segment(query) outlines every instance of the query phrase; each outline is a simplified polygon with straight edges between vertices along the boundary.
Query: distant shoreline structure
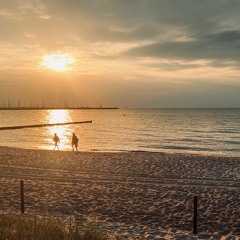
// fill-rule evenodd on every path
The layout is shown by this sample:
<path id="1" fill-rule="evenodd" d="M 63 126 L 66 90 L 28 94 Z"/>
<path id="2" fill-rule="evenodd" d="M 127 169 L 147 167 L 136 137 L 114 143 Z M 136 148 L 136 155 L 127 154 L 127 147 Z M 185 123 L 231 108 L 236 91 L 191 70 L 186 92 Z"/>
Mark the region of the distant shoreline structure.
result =
<path id="1" fill-rule="evenodd" d="M 102 105 L 101 102 L 99 103 L 96 102 L 95 105 L 90 105 L 82 103 L 82 102 L 75 99 L 70 99 L 67 101 L 62 99 L 48 100 L 45 99 L 39 100 L 34 99 L 26 100 L 20 98 L 18 99 L 10 99 L 0 100 L 0 110 L 55 110 L 59 109 L 62 110 L 66 109 L 81 110 L 89 110 L 91 109 L 96 110 L 101 109 L 105 110 L 112 109 L 118 109 L 118 107 L 107 107 Z"/>
<path id="2" fill-rule="evenodd" d="M 0 110 L 109 110 L 120 109 L 117 107 L 5 107 L 7 108 L 1 107 Z"/>

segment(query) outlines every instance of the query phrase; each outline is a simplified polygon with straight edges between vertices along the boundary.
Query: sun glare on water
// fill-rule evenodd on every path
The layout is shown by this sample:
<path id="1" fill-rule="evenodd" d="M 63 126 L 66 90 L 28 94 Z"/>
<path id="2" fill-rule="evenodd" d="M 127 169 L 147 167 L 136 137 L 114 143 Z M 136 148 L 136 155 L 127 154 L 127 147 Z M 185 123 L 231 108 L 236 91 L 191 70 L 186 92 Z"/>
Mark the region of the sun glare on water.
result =
<path id="1" fill-rule="evenodd" d="M 60 139 L 59 148 L 62 150 L 69 150 L 69 149 L 71 145 L 71 135 L 73 131 L 72 126 L 72 125 L 61 125 L 59 126 L 53 126 L 46 128 L 46 138 L 45 140 L 46 144 L 45 149 L 53 149 L 54 145 L 52 140 L 53 138 L 54 133 L 56 133 Z M 45 122 L 50 123 L 57 123 L 72 122 L 72 119 L 70 114 L 68 110 L 48 110 L 46 115 Z"/>
<path id="2" fill-rule="evenodd" d="M 57 71 L 66 71 L 71 69 L 71 65 L 74 63 L 74 59 L 68 54 L 52 54 L 50 55 L 45 55 L 42 59 L 42 64 L 41 64 L 43 67 Z"/>

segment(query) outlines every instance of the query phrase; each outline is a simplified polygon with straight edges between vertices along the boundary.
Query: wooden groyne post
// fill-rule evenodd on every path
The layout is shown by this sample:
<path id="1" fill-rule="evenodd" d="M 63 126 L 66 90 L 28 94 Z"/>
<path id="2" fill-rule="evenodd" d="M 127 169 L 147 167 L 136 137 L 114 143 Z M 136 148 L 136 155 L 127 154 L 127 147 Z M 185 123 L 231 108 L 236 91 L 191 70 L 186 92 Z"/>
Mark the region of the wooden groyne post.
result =
<path id="1" fill-rule="evenodd" d="M 194 206 L 193 221 L 193 234 L 197 234 L 197 218 L 198 204 L 198 197 L 196 196 L 194 196 Z"/>
<path id="2" fill-rule="evenodd" d="M 22 215 L 25 211 L 24 198 L 24 181 L 22 180 L 20 180 L 20 199 L 21 211 Z"/>
<path id="3" fill-rule="evenodd" d="M 17 129 L 30 128 L 45 127 L 56 126 L 64 125 L 77 124 L 92 123 L 92 120 L 88 121 L 84 121 L 72 122 L 59 123 L 43 124 L 27 125 L 17 126 L 1 127 L 0 126 L 0 130 L 13 130 Z"/>

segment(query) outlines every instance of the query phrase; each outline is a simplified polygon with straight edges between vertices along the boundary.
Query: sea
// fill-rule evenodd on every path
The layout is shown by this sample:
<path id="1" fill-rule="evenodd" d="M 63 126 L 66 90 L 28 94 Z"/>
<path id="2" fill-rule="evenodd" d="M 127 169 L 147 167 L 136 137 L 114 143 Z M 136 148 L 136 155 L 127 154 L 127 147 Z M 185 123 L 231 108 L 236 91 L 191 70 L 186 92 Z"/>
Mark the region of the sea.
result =
<path id="1" fill-rule="evenodd" d="M 240 109 L 135 109 L 123 108 L 121 109 L 85 109 L 71 110 L 67 109 L 59 110 L 0 110 L 0 127 L 28 125 L 82 121 L 87 121 L 92 120 L 92 123 L 77 124 L 56 126 L 7 130 L 0 130 L 0 146 L 5 146 L 32 149 L 46 149 L 50 150 L 54 149 L 53 138 L 54 133 L 57 133 L 60 139 L 59 150 L 71 151 L 71 139 L 72 133 L 75 133 L 79 139 L 79 151 L 95 151 L 110 152 L 133 151 L 140 151 L 161 152 L 214 155 L 240 156 Z"/>

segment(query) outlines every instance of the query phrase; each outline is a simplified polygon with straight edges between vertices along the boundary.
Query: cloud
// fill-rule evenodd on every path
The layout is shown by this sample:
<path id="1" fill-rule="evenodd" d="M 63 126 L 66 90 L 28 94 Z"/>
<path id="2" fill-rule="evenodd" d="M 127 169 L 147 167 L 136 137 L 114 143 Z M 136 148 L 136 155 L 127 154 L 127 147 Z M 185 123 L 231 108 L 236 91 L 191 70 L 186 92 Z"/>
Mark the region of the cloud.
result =
<path id="1" fill-rule="evenodd" d="M 143 0 L 133 0 L 129 1 L 125 0 L 93 0 L 89 1 L 81 0 L 39 0 L 31 1 L 23 0 L 19 1 L 15 0 L 11 1 L 2 0 L 0 4 L 1 9 L 0 13 L 1 23 L 1 27 L 4 31 L 0 38 L 8 38 L 9 41 L 16 42 L 16 38 L 19 38 L 21 34 L 24 35 L 23 31 L 27 31 L 31 34 L 35 34 L 39 41 L 48 38 L 51 42 L 63 40 L 66 44 L 75 46 L 80 42 L 133 42 L 145 43 L 163 39 L 173 40 L 179 38 L 197 37 L 210 32 L 226 28 L 230 29 L 238 28 L 238 23 L 240 19 L 237 9 L 240 5 L 238 1 L 234 0 L 224 1 L 202 0 L 200 5 L 198 0 L 184 0 L 180 1 L 172 0 L 153 0 L 149 1 Z M 47 45 L 46 40 L 42 42 L 43 47 Z M 77 38 L 78 42 L 72 40 Z"/>
<path id="2" fill-rule="evenodd" d="M 205 60 L 224 61 L 229 66 L 229 61 L 232 61 L 235 65 L 240 59 L 240 31 L 226 31 L 222 32 L 216 33 L 200 36 L 196 36 L 198 37 L 191 41 L 179 42 L 174 41 L 162 42 L 158 42 L 138 47 L 135 47 L 123 53 L 124 55 L 134 57 L 149 57 L 162 59 L 183 60 L 193 61 L 198 60 Z"/>
<path id="3" fill-rule="evenodd" d="M 69 52 L 76 58 L 77 62 L 74 74 L 73 80 L 80 89 L 79 79 L 85 78 L 90 84 L 84 83 L 89 97 L 108 101 L 112 98 L 116 104 L 121 102 L 126 106 L 128 100 L 134 105 L 163 106 L 164 99 L 167 106 L 187 104 L 189 99 L 193 102 L 195 96 L 197 105 L 203 102 L 200 97 L 214 101 L 221 96 L 217 93 L 213 99 L 209 90 L 209 82 L 213 83 L 217 91 L 223 94 L 226 87 L 222 82 L 235 83 L 240 74 L 240 27 L 239 0 L 114 0 L 0 0 L 0 71 L 9 71 L 0 78 L 1 86 L 6 94 L 13 91 L 7 87 L 6 80 L 10 79 L 12 84 L 21 82 L 21 95 L 27 89 L 34 91 L 34 84 L 41 85 L 41 94 L 48 85 L 40 81 L 46 77 L 40 74 L 45 70 L 37 68 L 42 55 L 60 52 Z M 73 89 L 64 94 L 64 87 L 69 86 L 65 83 L 61 83 L 63 94 L 68 95 Z M 18 73 L 13 77 L 10 73 Z M 236 96 L 232 101 L 239 100 Z M 88 78 L 82 75 L 89 74 Z M 181 97 L 187 100 L 181 101 Z M 236 83 L 236 88 L 240 85 Z M 106 90 L 107 85 L 110 90 Z M 230 91 L 225 91 L 230 95 Z M 96 90 L 93 86 L 97 86 Z"/>

